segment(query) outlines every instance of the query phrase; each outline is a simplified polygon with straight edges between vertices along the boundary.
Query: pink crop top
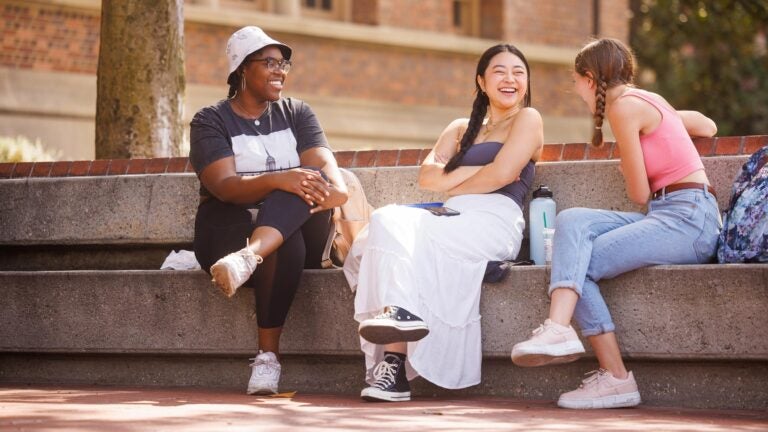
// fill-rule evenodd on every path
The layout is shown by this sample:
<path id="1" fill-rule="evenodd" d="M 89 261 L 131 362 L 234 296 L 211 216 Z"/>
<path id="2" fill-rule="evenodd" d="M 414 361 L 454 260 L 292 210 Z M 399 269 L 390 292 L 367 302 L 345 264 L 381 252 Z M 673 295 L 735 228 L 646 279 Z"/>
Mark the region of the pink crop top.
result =
<path id="1" fill-rule="evenodd" d="M 648 92 L 638 89 L 629 89 L 620 97 L 631 96 L 637 97 L 649 103 L 660 112 L 662 119 L 658 126 L 650 133 L 639 137 L 644 158 L 644 162 L 651 192 L 654 192 L 704 167 L 697 150 L 687 132 L 680 116 L 666 105 L 658 101 Z"/>

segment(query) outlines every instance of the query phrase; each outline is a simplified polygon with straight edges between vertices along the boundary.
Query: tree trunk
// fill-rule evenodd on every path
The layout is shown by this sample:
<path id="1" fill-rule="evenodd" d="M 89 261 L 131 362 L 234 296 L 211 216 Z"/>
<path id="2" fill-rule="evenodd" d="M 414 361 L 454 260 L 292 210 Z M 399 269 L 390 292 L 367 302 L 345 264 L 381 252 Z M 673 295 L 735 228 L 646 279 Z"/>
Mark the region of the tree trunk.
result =
<path id="1" fill-rule="evenodd" d="M 183 137 L 182 111 L 185 82 L 184 74 L 183 27 L 183 0 L 102 0 L 101 30 L 97 80 L 96 133 L 96 159 L 179 156 Z"/>

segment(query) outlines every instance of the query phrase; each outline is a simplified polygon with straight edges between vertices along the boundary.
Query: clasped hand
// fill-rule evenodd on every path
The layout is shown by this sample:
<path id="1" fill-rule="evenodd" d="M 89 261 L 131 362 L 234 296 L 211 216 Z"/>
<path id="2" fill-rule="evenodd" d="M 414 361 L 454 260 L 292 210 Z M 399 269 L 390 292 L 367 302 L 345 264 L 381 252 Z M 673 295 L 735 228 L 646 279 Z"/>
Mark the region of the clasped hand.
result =
<path id="1" fill-rule="evenodd" d="M 337 194 L 335 188 L 320 175 L 318 171 L 302 168 L 295 168 L 282 173 L 281 189 L 294 194 L 302 198 L 311 208 L 309 213 L 315 213 L 332 208 L 339 204 L 335 198 Z"/>

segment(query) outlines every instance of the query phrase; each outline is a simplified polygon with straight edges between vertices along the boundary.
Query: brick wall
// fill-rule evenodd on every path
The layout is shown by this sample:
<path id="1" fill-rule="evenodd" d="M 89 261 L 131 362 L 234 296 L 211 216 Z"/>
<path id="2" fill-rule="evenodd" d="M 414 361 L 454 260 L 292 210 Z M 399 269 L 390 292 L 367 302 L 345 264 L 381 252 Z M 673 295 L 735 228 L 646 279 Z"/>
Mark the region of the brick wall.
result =
<path id="1" fill-rule="evenodd" d="M 379 24 L 383 26 L 446 33 L 454 33 L 452 22 L 452 0 L 432 0 L 428 1 L 416 0 L 379 0 Z"/>
<path id="2" fill-rule="evenodd" d="M 475 68 L 476 57 L 363 45 L 273 32 L 273 36 L 294 47 L 295 66 L 289 77 L 286 91 L 312 95 L 339 97 L 413 105 L 469 107 L 473 98 L 474 85 L 471 78 Z M 80 12 L 53 6 L 27 5 L 12 3 L 3 6 L 4 34 L 0 56 L 0 66 L 41 70 L 53 70 L 95 74 L 98 60 L 99 14 Z M 236 28 L 188 22 L 185 26 L 185 49 L 187 83 L 224 86 L 227 66 L 223 53 L 226 41 Z M 532 82 L 535 106 L 545 115 L 571 115 L 575 112 L 583 113 L 578 98 L 562 97 L 563 92 L 570 91 L 570 79 L 566 68 L 551 65 L 539 64 L 532 67 Z M 427 2 L 399 0 L 381 1 L 381 8 L 400 8 L 407 4 L 416 3 L 427 10 L 396 16 L 413 15 L 425 19 L 451 2 Z M 386 19 L 395 19 L 391 11 Z M 440 21 L 432 19 L 437 27 Z"/>
<path id="3" fill-rule="evenodd" d="M 351 16 L 352 22 L 359 24 L 374 25 L 379 25 L 379 17 L 378 0 L 356 0 L 351 2 Z"/>
<path id="4" fill-rule="evenodd" d="M 509 0 L 505 20 L 505 38 L 513 43 L 535 43 L 579 47 L 589 40 L 592 30 L 592 2 L 585 0 Z M 616 25 L 627 27 L 629 23 L 625 21 Z M 619 4 L 626 4 L 621 0 L 610 0 Z M 610 3 L 605 0 L 601 3 Z"/>
<path id="5" fill-rule="evenodd" d="M 0 163 L 0 179 L 39 177 L 59 177 L 150 174 L 194 172 L 186 157 L 171 158 L 94 160 L 90 161 L 31 162 L 9 163 Z M 347 151 L 334 152 L 340 167 L 377 167 L 410 166 L 419 165 L 431 149 L 406 149 L 399 150 Z M 768 134 L 758 136 L 746 136 L 703 138 L 694 139 L 694 143 L 701 157 L 750 154 L 768 144 Z M 598 149 L 584 143 L 548 144 L 544 146 L 541 162 L 617 159 L 619 155 L 615 143 L 610 142 Z"/>
<path id="6" fill-rule="evenodd" d="M 16 68 L 86 73 L 95 74 L 98 60 L 100 17 L 98 13 L 84 12 L 71 9 L 20 3 L 13 3 L 0 5 L 2 17 L 2 45 L 0 45 L 0 66 Z"/>

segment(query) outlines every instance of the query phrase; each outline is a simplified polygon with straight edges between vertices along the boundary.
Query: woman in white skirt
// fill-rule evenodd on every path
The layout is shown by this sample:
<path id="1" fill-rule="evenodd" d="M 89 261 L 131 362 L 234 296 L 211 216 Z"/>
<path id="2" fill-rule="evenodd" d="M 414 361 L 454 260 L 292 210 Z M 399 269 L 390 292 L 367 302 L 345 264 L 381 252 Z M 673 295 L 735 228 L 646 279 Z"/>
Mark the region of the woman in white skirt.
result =
<path id="1" fill-rule="evenodd" d="M 490 48 L 479 59 L 475 80 L 476 95 L 470 119 L 457 119 L 448 125 L 420 167 L 419 187 L 445 193 L 450 196 L 441 215 L 420 208 L 390 205 L 373 212 L 367 234 L 357 241 L 345 265 L 345 275 L 356 293 L 354 318 L 360 322 L 361 349 L 365 352 L 368 387 L 362 391 L 361 398 L 373 401 L 410 401 L 409 381 L 419 375 L 442 388 L 458 389 L 480 383 L 482 354 L 479 303 L 482 281 L 488 261 L 515 259 L 523 237 L 523 201 L 532 183 L 535 163 L 540 156 L 543 144 L 542 116 L 530 105 L 529 67 L 523 54 L 514 46 L 501 44 Z"/>

